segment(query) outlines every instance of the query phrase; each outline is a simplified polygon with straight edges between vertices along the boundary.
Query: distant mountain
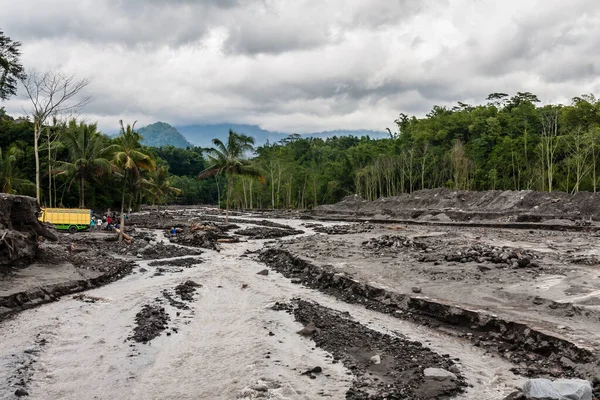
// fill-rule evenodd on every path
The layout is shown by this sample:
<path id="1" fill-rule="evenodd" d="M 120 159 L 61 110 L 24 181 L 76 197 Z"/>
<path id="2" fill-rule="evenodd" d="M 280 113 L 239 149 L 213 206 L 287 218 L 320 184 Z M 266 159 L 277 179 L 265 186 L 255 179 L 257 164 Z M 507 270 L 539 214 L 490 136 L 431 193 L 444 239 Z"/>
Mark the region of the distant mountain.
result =
<path id="1" fill-rule="evenodd" d="M 202 147 L 212 147 L 212 138 L 218 138 L 224 141 L 226 139 L 229 129 L 241 133 L 254 137 L 256 146 L 264 145 L 267 141 L 273 143 L 288 137 L 291 133 L 277 132 L 265 130 L 256 125 L 234 124 L 223 123 L 221 124 L 203 124 L 184 126 L 178 126 L 177 129 L 186 139 L 195 145 Z M 303 134 L 299 135 L 302 137 L 316 137 L 324 139 L 335 136 L 355 136 L 357 137 L 368 136 L 374 139 L 389 137 L 388 132 L 367 130 L 335 130 L 333 131 L 327 131 Z"/>
<path id="2" fill-rule="evenodd" d="M 186 148 L 193 145 L 174 127 L 164 122 L 157 122 L 139 129 L 138 132 L 143 136 L 142 144 L 151 147 L 160 147 L 170 145 L 179 148 Z"/>

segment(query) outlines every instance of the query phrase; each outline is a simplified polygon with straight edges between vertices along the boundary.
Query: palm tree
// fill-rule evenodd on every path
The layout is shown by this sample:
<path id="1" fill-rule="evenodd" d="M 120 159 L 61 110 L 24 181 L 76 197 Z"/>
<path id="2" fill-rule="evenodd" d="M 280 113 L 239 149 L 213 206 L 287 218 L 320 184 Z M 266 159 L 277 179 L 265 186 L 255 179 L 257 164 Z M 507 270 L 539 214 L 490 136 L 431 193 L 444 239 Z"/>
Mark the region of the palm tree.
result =
<path id="1" fill-rule="evenodd" d="M 111 163 L 106 157 L 106 142 L 103 136 L 97 131 L 97 124 L 86 124 L 82 121 L 79 125 L 75 120 L 70 120 L 68 128 L 62 138 L 62 142 L 68 150 L 70 162 L 60 162 L 56 170 L 57 175 L 64 174 L 71 177 L 69 189 L 74 182 L 79 181 L 80 189 L 79 208 L 85 208 L 85 195 L 84 190 L 86 181 L 90 181 L 111 171 Z"/>
<path id="2" fill-rule="evenodd" d="M 115 168 L 119 170 L 123 180 L 120 220 L 120 226 L 119 241 L 122 240 L 124 229 L 124 217 L 125 197 L 128 183 L 132 186 L 138 184 L 141 180 L 141 171 L 146 170 L 153 171 L 156 167 L 154 160 L 147 154 L 143 152 L 140 142 L 143 138 L 135 129 L 135 124 L 124 126 L 122 120 L 120 122 L 120 134 L 115 140 L 116 143 L 108 147 L 106 151 L 112 155 L 112 162 Z"/>
<path id="3" fill-rule="evenodd" d="M 154 171 L 150 171 L 147 178 L 142 178 L 141 185 L 147 197 L 152 201 L 152 205 L 157 204 L 157 210 L 164 201 L 171 196 L 176 196 L 182 193 L 182 190 L 173 186 L 171 182 L 171 177 L 168 171 L 168 164 L 158 166 Z"/>
<path id="4" fill-rule="evenodd" d="M 242 158 L 245 153 L 253 150 L 254 138 L 240 133 L 235 132 L 230 129 L 226 146 L 219 138 L 214 138 L 212 141 L 215 147 L 207 150 L 210 166 L 199 174 L 198 180 L 209 176 L 225 174 L 227 182 L 226 217 L 226 221 L 228 221 L 231 195 L 234 175 L 241 175 L 261 177 L 260 173 L 250 165 L 249 161 Z"/>
<path id="5" fill-rule="evenodd" d="M 12 194 L 16 193 L 18 189 L 21 190 L 25 188 L 35 188 L 35 185 L 31 182 L 25 179 L 18 178 L 17 173 L 18 173 L 18 169 L 16 165 L 18 160 L 23 157 L 23 151 L 19 146 L 18 142 L 16 142 L 11 145 L 7 151 L 3 153 L 0 148 L 0 186 L 1 192 Z"/>

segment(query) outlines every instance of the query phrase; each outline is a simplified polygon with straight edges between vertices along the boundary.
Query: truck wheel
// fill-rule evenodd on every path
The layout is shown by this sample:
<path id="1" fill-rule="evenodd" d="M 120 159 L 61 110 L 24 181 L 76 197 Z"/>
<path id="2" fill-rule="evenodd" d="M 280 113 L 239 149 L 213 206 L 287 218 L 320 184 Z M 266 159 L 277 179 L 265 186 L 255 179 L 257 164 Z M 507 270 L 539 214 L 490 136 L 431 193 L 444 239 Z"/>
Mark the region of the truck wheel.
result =
<path id="1" fill-rule="evenodd" d="M 73 234 L 78 232 L 78 228 L 75 226 L 71 226 L 68 228 L 68 232 L 72 234 Z"/>

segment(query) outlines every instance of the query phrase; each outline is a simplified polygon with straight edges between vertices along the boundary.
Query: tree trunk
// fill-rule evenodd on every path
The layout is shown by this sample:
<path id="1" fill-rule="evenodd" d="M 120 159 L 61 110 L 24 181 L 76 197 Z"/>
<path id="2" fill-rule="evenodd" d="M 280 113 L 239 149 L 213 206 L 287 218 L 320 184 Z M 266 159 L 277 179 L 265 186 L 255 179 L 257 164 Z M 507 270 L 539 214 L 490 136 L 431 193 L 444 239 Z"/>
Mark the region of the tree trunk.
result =
<path id="1" fill-rule="evenodd" d="M 85 183 L 83 175 L 80 178 L 80 203 L 79 207 L 81 208 L 85 208 L 84 203 L 85 205 L 84 194 L 84 183 Z"/>
<path id="2" fill-rule="evenodd" d="M 50 134 L 50 130 L 48 127 L 47 129 L 48 152 L 48 174 L 49 184 L 48 201 L 50 209 L 52 206 L 52 177 L 51 170 L 52 166 L 51 159 L 51 149 L 50 145 L 51 143 Z"/>
<path id="3" fill-rule="evenodd" d="M 40 171 L 39 152 L 38 143 L 40 131 L 39 133 L 40 128 L 39 123 L 36 118 L 34 122 L 34 151 L 36 171 L 36 198 L 39 204 L 41 199 L 40 196 Z"/>
<path id="4" fill-rule="evenodd" d="M 120 216 L 120 226 L 118 240 L 120 243 L 123 239 L 123 234 L 125 230 L 124 221 L 124 216 L 125 196 L 127 180 L 127 170 L 126 170 L 124 175 L 124 179 L 122 191 L 121 211 Z"/>
<path id="5" fill-rule="evenodd" d="M 228 186 L 227 190 L 226 209 L 226 223 L 228 223 L 229 213 L 230 203 L 232 188 L 232 178 L 230 174 L 227 174 L 226 179 L 227 177 L 227 186 Z"/>

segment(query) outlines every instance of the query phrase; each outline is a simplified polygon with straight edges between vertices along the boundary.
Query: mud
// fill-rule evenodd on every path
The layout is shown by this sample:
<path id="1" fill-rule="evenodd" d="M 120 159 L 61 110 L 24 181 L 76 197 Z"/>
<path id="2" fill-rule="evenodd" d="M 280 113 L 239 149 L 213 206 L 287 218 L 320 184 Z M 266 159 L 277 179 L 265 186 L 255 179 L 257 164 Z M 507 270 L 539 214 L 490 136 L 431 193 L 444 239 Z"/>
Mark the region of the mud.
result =
<path id="1" fill-rule="evenodd" d="M 190 268 L 195 265 L 199 264 L 203 262 L 203 260 L 197 257 L 185 257 L 181 258 L 153 261 L 147 264 L 150 266 L 157 267 L 164 266 Z"/>
<path id="2" fill-rule="evenodd" d="M 600 235 L 584 229 L 594 228 L 595 221 L 549 218 L 523 207 L 507 217 L 519 230 L 447 225 L 458 215 L 498 212 L 482 203 L 459 210 L 447 209 L 410 214 L 411 219 L 424 225 L 328 222 L 312 223 L 298 220 L 268 221 L 269 213 L 237 214 L 227 224 L 217 210 L 177 209 L 130 215 L 132 245 L 114 242 L 114 234 L 98 232 L 59 236 L 57 244 L 42 241 L 32 266 L 7 273 L 0 286 L 0 311 L 10 313 L 48 302 L 54 303 L 16 315 L 0 324 L 6 346 L 0 350 L 1 397 L 22 388 L 32 398 L 178 398 L 248 398 L 310 399 L 323 397 L 359 399 L 408 398 L 504 399 L 526 377 L 575 377 L 591 379 L 600 378 L 600 288 L 597 267 L 600 256 Z M 265 242 L 257 240 L 235 242 L 239 228 L 258 234 L 293 230 L 293 235 Z M 425 368 L 445 369 L 457 377 L 445 381 L 425 379 Z M 59 297 L 108 283 L 113 284 L 56 302 Z M 354 215 L 370 220 L 384 219 L 392 214 L 384 214 Z M 545 224 L 546 230 L 523 229 L 524 224 Z M 559 224 L 575 228 L 572 232 L 553 230 Z M 175 238 L 168 233 L 173 226 L 180 228 Z M 303 217 L 300 213 L 281 213 L 275 215 Z M 290 313 L 272 311 L 272 304 Z M 160 243 L 166 235 L 171 243 Z"/>
<path id="3" fill-rule="evenodd" d="M 143 257 L 140 258 L 147 259 L 157 259 L 179 257 L 187 256 L 192 255 L 199 255 L 203 252 L 197 249 L 193 249 L 164 244 L 161 242 L 157 243 L 157 244 L 150 246 L 138 253 Z"/>
<path id="4" fill-rule="evenodd" d="M 288 228 L 284 229 L 276 228 L 254 227 L 244 229 L 233 232 L 237 235 L 246 236 L 250 239 L 270 239 L 296 235 L 305 233 L 303 232 L 305 231 Z"/>
<path id="5" fill-rule="evenodd" d="M 497 316 L 406 294 L 401 294 L 362 282 L 329 266 L 317 266 L 294 256 L 285 250 L 269 249 L 260 253 L 260 259 L 273 269 L 287 277 L 293 282 L 317 289 L 351 304 L 362 304 L 368 308 L 400 318 L 407 319 L 448 332 L 460 337 L 468 338 L 474 346 L 481 347 L 507 358 L 517 366 L 513 368 L 513 372 L 529 376 L 592 376 L 599 372 L 597 367 L 591 365 L 598 357 L 594 353 L 559 337 L 553 336 L 522 323 L 503 319 Z"/>
<path id="6" fill-rule="evenodd" d="M 310 302 L 299 300 L 294 303 L 292 307 L 276 304 L 275 309 L 290 309 L 296 320 L 304 325 L 313 324 L 316 328 L 310 336 L 317 346 L 332 354 L 334 361 L 338 361 L 351 370 L 355 378 L 352 386 L 346 394 L 346 399 L 379 399 L 402 398 L 418 400 L 450 398 L 460 392 L 466 384 L 463 378 L 458 375 L 456 379 L 434 380 L 422 375 L 425 368 L 453 369 L 454 363 L 448 356 L 444 357 L 433 352 L 420 342 L 407 340 L 401 337 L 384 334 L 370 329 L 353 320 L 349 314 L 344 314 Z M 316 367 L 303 373 L 314 379 L 316 374 L 324 373 L 321 367 Z"/>

